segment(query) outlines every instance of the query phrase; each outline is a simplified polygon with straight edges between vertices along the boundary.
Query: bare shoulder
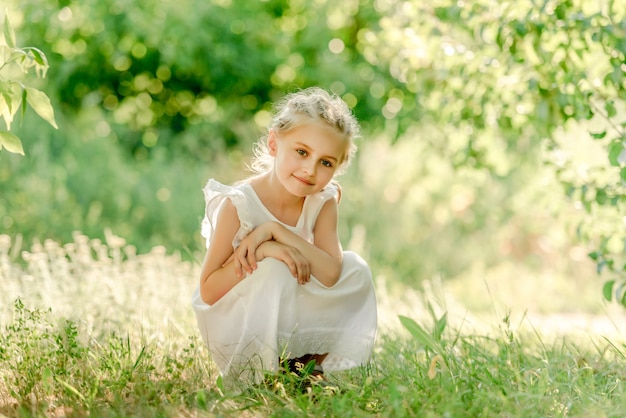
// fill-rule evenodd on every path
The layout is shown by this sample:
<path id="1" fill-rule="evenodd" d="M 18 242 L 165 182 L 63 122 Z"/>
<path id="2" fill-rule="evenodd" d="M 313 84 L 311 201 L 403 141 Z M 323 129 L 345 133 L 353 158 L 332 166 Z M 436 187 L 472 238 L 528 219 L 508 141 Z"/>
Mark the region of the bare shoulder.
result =
<path id="1" fill-rule="evenodd" d="M 326 227 L 336 228 L 338 216 L 338 201 L 335 199 L 328 199 L 324 204 L 321 209 L 316 220 L 315 229 Z"/>
<path id="2" fill-rule="evenodd" d="M 319 213 L 313 230 L 314 238 L 314 245 L 321 249 L 338 260 L 341 260 L 342 256 L 342 250 L 338 235 L 338 204 L 337 200 L 333 198 L 326 201 Z"/>
<path id="3" fill-rule="evenodd" d="M 240 223 L 235 205 L 227 198 L 222 205 L 217 216 L 215 231 L 211 239 L 205 259 L 203 270 L 203 277 L 205 277 L 220 267 L 233 251 L 232 242 L 235 235 L 240 226 Z"/>
<path id="4" fill-rule="evenodd" d="M 215 236 L 211 243 L 215 242 L 219 245 L 223 244 L 223 240 L 231 241 L 240 226 L 240 222 L 236 206 L 232 203 L 230 199 L 225 199 L 225 200 L 221 207 L 217 216 L 215 228 Z"/>
<path id="5" fill-rule="evenodd" d="M 238 213 L 236 208 L 230 199 L 225 199 L 223 204 L 219 211 L 218 216 L 218 225 L 224 221 L 235 221 L 239 223 Z"/>

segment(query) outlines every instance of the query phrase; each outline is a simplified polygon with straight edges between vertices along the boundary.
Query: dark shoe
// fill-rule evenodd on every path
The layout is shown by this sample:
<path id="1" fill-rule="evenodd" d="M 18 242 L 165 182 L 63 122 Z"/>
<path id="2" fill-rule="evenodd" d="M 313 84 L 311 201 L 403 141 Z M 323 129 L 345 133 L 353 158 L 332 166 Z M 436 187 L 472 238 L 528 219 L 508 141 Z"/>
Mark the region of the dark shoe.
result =
<path id="1" fill-rule="evenodd" d="M 335 392 L 339 392 L 339 387 L 328 380 L 324 373 L 323 366 L 316 364 L 316 363 L 312 356 L 303 356 L 303 357 L 285 360 L 281 362 L 281 372 L 294 375 L 298 381 L 297 384 L 303 393 L 305 393 L 315 386 L 322 388 L 326 391 Z"/>
<path id="2" fill-rule="evenodd" d="M 314 372 L 316 368 L 321 366 L 316 365 L 315 361 L 309 358 L 311 356 L 302 356 L 304 357 L 288 359 L 282 362 L 284 370 L 294 374 L 300 377 L 305 377 L 309 375 Z"/>

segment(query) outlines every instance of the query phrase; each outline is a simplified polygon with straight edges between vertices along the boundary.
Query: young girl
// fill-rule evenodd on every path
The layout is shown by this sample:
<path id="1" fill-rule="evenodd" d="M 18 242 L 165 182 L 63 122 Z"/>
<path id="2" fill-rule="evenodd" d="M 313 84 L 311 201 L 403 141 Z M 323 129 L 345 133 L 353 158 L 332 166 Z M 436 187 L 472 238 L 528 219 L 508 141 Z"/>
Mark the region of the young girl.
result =
<path id="1" fill-rule="evenodd" d="M 332 180 L 349 162 L 355 151 L 353 140 L 358 134 L 358 124 L 347 105 L 340 99 L 319 88 L 311 88 L 287 95 L 279 105 L 266 137 L 258 142 L 252 167 L 257 175 L 233 186 L 226 186 L 210 178 L 204 190 L 206 210 L 202 225 L 202 235 L 206 240 L 208 249 L 202 268 L 199 286 L 193 296 L 193 304 L 201 334 L 223 377 L 232 382 L 256 383 L 261 380 L 264 372 L 276 372 L 281 365 L 315 362 L 315 375 L 320 376 L 323 370 L 341 370 L 368 363 L 374 342 L 377 322 L 376 303 L 370 270 L 364 260 L 355 253 L 342 251 L 337 232 L 340 187 Z"/>

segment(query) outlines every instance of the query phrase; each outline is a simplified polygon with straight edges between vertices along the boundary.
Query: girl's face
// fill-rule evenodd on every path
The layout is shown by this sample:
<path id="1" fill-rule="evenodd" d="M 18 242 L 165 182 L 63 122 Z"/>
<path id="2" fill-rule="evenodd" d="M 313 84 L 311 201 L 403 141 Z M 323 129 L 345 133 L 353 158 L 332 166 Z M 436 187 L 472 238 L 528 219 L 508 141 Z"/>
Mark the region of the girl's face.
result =
<path id="1" fill-rule="evenodd" d="M 296 196 L 302 197 L 316 193 L 323 189 L 333 178 L 338 167 L 344 160 L 348 147 L 348 140 L 333 128 L 322 122 L 316 121 L 309 121 L 298 125 L 289 131 L 278 133 L 272 130 L 268 137 L 268 146 L 270 153 L 274 158 L 274 173 L 287 191 Z"/>

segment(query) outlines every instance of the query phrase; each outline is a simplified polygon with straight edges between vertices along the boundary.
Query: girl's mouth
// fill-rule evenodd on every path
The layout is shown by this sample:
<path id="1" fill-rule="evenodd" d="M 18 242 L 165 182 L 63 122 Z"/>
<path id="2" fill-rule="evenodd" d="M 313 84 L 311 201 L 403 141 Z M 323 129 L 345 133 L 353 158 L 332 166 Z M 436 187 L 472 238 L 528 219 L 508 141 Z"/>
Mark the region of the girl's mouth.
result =
<path id="1" fill-rule="evenodd" d="M 309 186 L 313 186 L 315 184 L 311 182 L 300 177 L 294 175 L 293 177 L 297 179 L 300 182 L 304 184 Z"/>

